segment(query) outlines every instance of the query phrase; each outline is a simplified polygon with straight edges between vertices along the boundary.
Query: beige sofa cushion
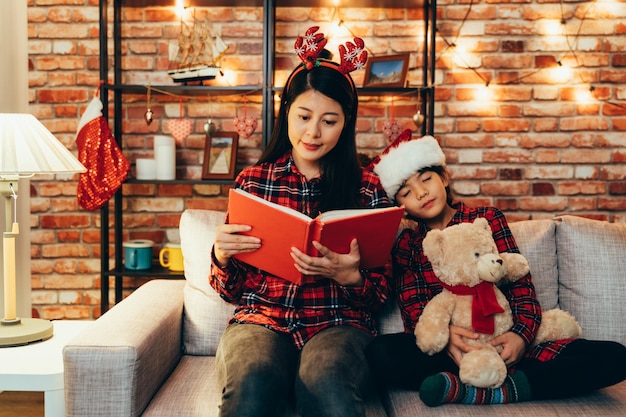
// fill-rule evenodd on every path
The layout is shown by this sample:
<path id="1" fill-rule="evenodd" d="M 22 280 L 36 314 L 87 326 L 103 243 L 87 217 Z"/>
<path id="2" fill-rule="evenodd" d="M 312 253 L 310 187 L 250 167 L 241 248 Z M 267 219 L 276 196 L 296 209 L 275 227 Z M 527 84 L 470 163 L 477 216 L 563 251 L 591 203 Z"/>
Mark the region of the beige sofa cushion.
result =
<path id="1" fill-rule="evenodd" d="M 556 239 L 556 223 L 550 219 L 543 219 L 514 222 L 508 224 L 520 251 L 528 261 L 538 300 L 543 309 L 548 310 L 558 306 L 558 277 Z"/>
<path id="2" fill-rule="evenodd" d="M 596 340 L 613 340 L 626 345 L 626 261 L 626 226 L 622 223 L 611 223 L 572 216 L 563 216 L 558 219 L 556 235 L 560 276 L 559 297 L 561 308 L 573 314 L 583 328 L 583 337 Z"/>
<path id="3" fill-rule="evenodd" d="M 211 266 L 211 251 L 215 237 L 215 228 L 219 225 L 224 223 L 225 213 L 220 211 L 187 209 L 183 214 L 180 221 L 180 230 L 181 246 L 184 258 L 186 284 L 184 289 L 183 344 L 185 352 L 192 355 L 214 355 L 221 336 L 228 322 L 234 311 L 234 306 L 223 301 L 207 282 Z"/>

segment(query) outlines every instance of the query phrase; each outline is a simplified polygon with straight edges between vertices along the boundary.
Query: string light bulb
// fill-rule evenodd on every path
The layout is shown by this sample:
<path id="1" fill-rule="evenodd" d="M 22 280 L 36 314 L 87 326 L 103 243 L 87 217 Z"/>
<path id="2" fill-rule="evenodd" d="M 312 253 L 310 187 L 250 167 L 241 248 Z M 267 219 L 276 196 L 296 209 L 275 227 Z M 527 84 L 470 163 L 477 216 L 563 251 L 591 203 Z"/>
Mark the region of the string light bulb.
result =
<path id="1" fill-rule="evenodd" d="M 572 69 L 570 66 L 563 64 L 561 60 L 557 61 L 557 65 L 553 67 L 551 72 L 552 74 L 552 79 L 557 83 L 566 83 L 571 79 L 572 75 Z"/>
<path id="2" fill-rule="evenodd" d="M 491 89 L 489 88 L 490 82 L 488 79 L 484 84 L 476 88 L 474 92 L 474 96 L 475 100 L 481 103 L 487 102 L 488 101 L 492 101 L 493 98 L 492 95 Z"/>
<path id="3" fill-rule="evenodd" d="M 181 18 L 183 17 L 186 8 L 184 5 L 184 0 L 176 0 L 175 9 L 176 14 Z"/>
<path id="4" fill-rule="evenodd" d="M 576 101 L 580 103 L 589 103 L 594 101 L 595 99 L 593 92 L 596 88 L 592 85 L 591 85 L 587 88 L 582 88 L 582 86 L 576 90 L 575 95 Z"/>

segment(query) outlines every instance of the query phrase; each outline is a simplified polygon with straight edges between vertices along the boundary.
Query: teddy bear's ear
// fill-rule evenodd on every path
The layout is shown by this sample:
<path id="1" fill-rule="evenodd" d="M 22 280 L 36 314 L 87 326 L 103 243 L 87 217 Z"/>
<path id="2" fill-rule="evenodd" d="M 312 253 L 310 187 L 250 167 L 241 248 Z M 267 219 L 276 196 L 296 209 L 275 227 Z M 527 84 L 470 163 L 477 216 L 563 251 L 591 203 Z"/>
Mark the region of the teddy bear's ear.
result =
<path id="1" fill-rule="evenodd" d="M 429 231 L 424 239 L 422 244 L 424 253 L 429 260 L 438 259 L 442 259 L 443 257 L 444 235 L 443 231 L 438 229 L 434 229 Z"/>
<path id="2" fill-rule="evenodd" d="M 491 229 L 490 227 L 487 219 L 480 217 L 478 218 L 476 218 L 473 223 L 474 224 L 490 232 L 491 234 Z"/>

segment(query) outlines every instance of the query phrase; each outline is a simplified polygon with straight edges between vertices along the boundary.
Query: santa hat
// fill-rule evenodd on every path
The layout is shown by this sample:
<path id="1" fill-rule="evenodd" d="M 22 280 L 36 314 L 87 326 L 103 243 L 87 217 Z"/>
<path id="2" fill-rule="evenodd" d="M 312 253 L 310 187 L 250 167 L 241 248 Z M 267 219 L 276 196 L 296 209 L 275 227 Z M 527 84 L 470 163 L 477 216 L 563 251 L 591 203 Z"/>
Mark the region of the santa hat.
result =
<path id="1" fill-rule="evenodd" d="M 413 140 L 410 129 L 406 129 L 378 156 L 370 163 L 369 168 L 379 176 L 381 183 L 389 198 L 394 199 L 399 190 L 408 178 L 425 168 L 437 166 L 445 167 L 445 156 L 439 145 L 438 141 L 433 136 L 424 136 Z"/>

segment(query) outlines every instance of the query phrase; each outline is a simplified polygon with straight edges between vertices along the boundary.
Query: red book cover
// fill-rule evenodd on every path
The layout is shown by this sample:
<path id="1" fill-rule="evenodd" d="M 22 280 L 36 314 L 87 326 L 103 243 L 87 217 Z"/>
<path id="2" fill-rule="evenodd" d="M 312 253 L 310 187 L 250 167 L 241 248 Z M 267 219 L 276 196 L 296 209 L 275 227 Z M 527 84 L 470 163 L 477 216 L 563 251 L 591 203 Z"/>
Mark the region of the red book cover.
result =
<path id="1" fill-rule="evenodd" d="M 319 255 L 311 243 L 316 240 L 333 251 L 339 253 L 348 253 L 352 239 L 356 238 L 359 244 L 362 270 L 383 266 L 390 256 L 390 252 L 404 211 L 401 207 L 392 207 L 373 209 L 358 209 L 336 210 L 323 213 L 313 219 L 295 210 L 268 201 L 239 189 L 231 189 L 229 193 L 229 223 L 250 225 L 252 229 L 244 234 L 259 237 L 262 241 L 262 246 L 256 251 L 234 255 L 238 259 L 270 273 L 296 283 L 314 278 L 304 276 L 294 267 L 294 261 L 290 255 L 291 247 L 295 247 L 312 256 Z"/>

